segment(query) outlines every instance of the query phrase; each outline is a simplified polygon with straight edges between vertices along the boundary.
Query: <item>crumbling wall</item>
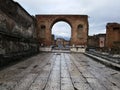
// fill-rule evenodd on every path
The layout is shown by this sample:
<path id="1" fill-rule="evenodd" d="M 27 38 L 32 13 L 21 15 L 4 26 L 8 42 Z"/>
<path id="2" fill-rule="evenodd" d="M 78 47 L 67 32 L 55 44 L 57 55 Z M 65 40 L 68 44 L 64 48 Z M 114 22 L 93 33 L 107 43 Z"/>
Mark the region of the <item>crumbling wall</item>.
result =
<path id="1" fill-rule="evenodd" d="M 0 0 L 0 66 L 2 66 L 8 63 L 17 59 L 19 59 L 23 57 L 32 55 L 33 54 L 38 52 L 38 44 L 36 38 L 36 29 L 35 18 L 30 15 L 17 3 L 11 0 Z"/>

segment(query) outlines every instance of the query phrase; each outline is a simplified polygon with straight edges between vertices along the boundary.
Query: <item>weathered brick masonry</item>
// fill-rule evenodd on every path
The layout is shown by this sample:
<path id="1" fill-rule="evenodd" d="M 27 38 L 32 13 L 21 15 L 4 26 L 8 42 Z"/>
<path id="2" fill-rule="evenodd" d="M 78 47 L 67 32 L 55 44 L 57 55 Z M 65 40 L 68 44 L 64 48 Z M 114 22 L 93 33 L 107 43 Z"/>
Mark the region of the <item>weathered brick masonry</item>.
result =
<path id="1" fill-rule="evenodd" d="M 78 45 L 86 46 L 87 45 L 88 31 L 88 16 L 86 15 L 36 15 L 37 23 L 37 33 L 38 39 L 40 44 L 44 44 L 46 46 L 50 46 L 52 43 L 52 37 L 51 30 L 53 26 L 56 22 L 63 21 L 68 22 L 71 27 L 72 30 L 71 31 L 72 35 L 71 36 L 70 44 L 73 45 L 73 44 L 77 46 Z"/>
<path id="2" fill-rule="evenodd" d="M 15 60 L 24 56 L 28 56 L 33 54 L 37 52 L 38 52 L 38 45 L 36 39 L 36 27 L 35 29 L 36 23 L 35 18 L 30 15 L 17 3 L 11 0 L 0 0 L 0 66 L 4 65 L 11 61 Z"/>
<path id="3" fill-rule="evenodd" d="M 106 28 L 106 47 L 111 51 L 113 52 L 111 53 L 119 53 L 120 55 L 120 24 L 118 23 L 107 23 Z"/>

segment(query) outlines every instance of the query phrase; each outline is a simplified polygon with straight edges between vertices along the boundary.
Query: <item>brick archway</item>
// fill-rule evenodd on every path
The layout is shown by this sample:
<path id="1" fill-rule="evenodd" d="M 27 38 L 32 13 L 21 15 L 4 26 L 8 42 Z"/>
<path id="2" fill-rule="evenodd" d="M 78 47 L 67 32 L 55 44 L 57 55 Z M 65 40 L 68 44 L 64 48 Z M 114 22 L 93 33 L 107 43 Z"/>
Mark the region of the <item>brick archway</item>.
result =
<path id="1" fill-rule="evenodd" d="M 37 25 L 37 33 L 38 39 L 40 44 L 44 44 L 46 46 L 50 46 L 52 43 L 52 39 L 51 30 L 53 26 L 56 22 L 63 21 L 67 22 L 71 27 L 71 41 L 70 39 L 71 45 L 75 44 L 73 45 L 82 45 L 86 46 L 87 45 L 88 29 L 88 16 L 86 15 L 36 15 Z"/>

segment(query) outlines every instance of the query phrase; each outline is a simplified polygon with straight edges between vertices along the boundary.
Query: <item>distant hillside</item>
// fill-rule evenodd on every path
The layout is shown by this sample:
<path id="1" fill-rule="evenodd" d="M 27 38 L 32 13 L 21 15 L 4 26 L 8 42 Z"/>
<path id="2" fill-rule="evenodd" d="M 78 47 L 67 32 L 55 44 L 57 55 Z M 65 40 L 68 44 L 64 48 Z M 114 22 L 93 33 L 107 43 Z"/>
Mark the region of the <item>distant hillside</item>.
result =
<path id="1" fill-rule="evenodd" d="M 71 39 L 68 37 L 57 35 L 55 37 L 55 41 L 57 38 L 63 38 L 68 41 Z"/>

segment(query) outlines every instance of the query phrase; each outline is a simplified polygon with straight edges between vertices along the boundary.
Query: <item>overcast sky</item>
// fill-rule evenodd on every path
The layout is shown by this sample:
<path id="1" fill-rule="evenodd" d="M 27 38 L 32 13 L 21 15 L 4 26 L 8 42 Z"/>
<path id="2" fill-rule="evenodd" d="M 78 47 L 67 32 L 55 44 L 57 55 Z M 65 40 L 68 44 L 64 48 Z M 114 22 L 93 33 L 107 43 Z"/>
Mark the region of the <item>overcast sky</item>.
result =
<path id="1" fill-rule="evenodd" d="M 84 14 L 89 16 L 89 35 L 91 35 L 101 33 L 105 33 L 106 31 L 106 24 L 109 22 L 115 22 L 120 23 L 120 0 L 13 0 L 20 3 L 20 5 L 24 7 L 26 11 L 32 15 L 41 14 L 75 14 L 79 15 Z M 56 29 L 60 29 L 60 27 L 58 26 L 56 26 Z M 67 33 L 69 33 L 68 31 Z"/>

